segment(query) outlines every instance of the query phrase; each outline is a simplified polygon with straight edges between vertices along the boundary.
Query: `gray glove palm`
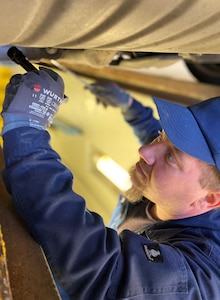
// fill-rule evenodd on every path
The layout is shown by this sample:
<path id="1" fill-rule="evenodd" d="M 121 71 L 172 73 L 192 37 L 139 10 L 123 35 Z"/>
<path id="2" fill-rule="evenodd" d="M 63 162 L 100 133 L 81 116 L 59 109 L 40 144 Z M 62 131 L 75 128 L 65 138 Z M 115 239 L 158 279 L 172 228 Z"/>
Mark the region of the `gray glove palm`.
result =
<path id="1" fill-rule="evenodd" d="M 6 88 L 5 98 L 3 104 L 3 108 L 2 115 L 4 123 L 2 134 L 14 128 L 25 126 L 34 127 L 38 129 L 44 129 L 50 125 L 58 109 L 64 98 L 64 84 L 62 78 L 56 73 L 49 69 L 42 68 L 38 71 L 29 72 L 23 75 L 19 74 L 13 76 Z"/>
<path id="2" fill-rule="evenodd" d="M 98 103 L 102 103 L 105 107 L 109 105 L 115 107 L 119 107 L 123 110 L 127 109 L 131 104 L 132 100 L 132 98 L 129 94 L 125 92 L 125 90 L 120 87 L 115 83 L 109 82 L 111 83 L 99 82 L 101 83 L 97 83 L 91 84 L 91 92 L 96 95 L 96 98 Z"/>

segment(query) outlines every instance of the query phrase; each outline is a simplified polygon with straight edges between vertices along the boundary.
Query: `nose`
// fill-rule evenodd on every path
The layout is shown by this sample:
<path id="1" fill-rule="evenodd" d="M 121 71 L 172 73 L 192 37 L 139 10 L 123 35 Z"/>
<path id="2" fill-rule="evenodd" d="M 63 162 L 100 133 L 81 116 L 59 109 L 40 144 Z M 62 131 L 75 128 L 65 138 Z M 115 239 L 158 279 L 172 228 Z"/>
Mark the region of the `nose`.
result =
<path id="1" fill-rule="evenodd" d="M 149 165 L 153 165 L 155 163 L 156 159 L 156 152 L 154 151 L 156 151 L 155 147 L 156 149 L 154 142 L 153 144 L 145 145 L 141 147 L 140 147 L 138 151 L 141 158 Z"/>

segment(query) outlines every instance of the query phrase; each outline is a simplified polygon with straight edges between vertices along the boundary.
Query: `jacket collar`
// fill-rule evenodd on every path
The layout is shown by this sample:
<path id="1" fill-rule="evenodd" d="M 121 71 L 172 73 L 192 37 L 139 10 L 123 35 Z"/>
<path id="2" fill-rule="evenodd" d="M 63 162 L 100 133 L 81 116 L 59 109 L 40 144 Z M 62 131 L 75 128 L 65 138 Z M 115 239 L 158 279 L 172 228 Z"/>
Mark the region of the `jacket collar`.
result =
<path id="1" fill-rule="evenodd" d="M 184 231 L 191 230 L 191 231 L 199 227 L 203 232 L 208 230 L 215 231 L 219 231 L 220 225 L 220 209 L 216 209 L 197 216 L 181 219 L 176 220 L 164 221 L 157 222 L 149 226 L 144 232 L 147 237 L 154 240 L 162 240 L 160 239 L 166 240 L 171 238 L 175 236 Z M 219 234 L 220 236 L 220 231 Z"/>

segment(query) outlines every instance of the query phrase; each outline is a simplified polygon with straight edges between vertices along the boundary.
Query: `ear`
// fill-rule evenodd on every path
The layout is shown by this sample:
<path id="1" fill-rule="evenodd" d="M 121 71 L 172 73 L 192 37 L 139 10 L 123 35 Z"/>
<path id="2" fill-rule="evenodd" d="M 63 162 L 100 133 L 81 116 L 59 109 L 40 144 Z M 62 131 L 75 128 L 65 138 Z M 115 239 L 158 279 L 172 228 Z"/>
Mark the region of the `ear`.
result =
<path id="1" fill-rule="evenodd" d="M 204 197 L 204 201 L 203 206 L 207 208 L 207 211 L 213 209 L 220 207 L 220 191 L 216 191 L 218 192 L 213 192 L 209 193 Z"/>

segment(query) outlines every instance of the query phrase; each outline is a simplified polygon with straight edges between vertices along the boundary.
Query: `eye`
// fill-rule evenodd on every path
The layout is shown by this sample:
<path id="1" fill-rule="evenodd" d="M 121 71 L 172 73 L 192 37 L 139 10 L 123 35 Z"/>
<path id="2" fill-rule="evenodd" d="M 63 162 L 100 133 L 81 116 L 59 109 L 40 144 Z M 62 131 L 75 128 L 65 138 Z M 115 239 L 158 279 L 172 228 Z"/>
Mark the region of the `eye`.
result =
<path id="1" fill-rule="evenodd" d="M 165 157 L 167 162 L 169 163 L 173 162 L 171 163 L 176 163 L 176 160 L 174 155 L 172 151 L 170 150 L 169 149 L 166 153 L 166 157 Z"/>
<path id="2" fill-rule="evenodd" d="M 169 160 L 173 160 L 174 156 L 173 158 L 173 155 L 171 151 L 168 151 L 166 155 L 166 158 Z"/>

